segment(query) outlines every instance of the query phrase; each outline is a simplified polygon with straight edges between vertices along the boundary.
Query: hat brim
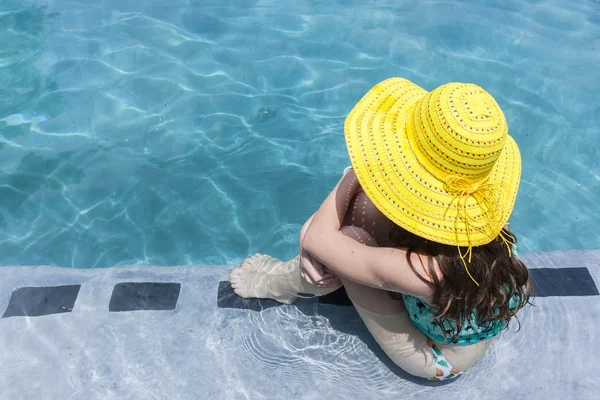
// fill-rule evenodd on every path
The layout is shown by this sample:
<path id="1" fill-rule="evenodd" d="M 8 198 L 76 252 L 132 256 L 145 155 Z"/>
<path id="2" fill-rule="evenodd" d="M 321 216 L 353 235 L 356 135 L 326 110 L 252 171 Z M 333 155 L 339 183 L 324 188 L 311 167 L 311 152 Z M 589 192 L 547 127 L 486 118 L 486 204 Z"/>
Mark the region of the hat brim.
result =
<path id="1" fill-rule="evenodd" d="M 344 130 L 347 147 L 353 168 L 364 191 L 376 207 L 394 223 L 417 235 L 439 243 L 464 246 L 477 246 L 491 242 L 500 232 L 510 217 L 518 191 L 521 169 L 521 159 L 518 147 L 513 138 L 508 135 L 502 151 L 488 178 L 488 184 L 503 188 L 498 219 L 484 229 L 469 228 L 459 216 L 459 208 L 456 195 L 448 193 L 444 183 L 427 171 L 420 163 L 411 149 L 406 130 L 406 120 L 410 110 L 428 92 L 410 81 L 400 78 L 391 78 L 376 85 L 356 105 L 346 118 Z M 481 227 L 486 217 L 484 207 L 469 196 L 464 203 L 469 217 Z"/>

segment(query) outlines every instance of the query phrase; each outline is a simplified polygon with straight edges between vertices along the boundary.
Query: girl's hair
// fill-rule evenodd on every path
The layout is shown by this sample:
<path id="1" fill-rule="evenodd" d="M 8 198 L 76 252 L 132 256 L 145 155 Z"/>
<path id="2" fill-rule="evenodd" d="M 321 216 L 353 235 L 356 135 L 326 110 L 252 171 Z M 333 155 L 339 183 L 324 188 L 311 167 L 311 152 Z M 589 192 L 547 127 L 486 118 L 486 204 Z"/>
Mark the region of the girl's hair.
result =
<path id="1" fill-rule="evenodd" d="M 455 341 L 463 327 L 464 322 L 474 315 L 477 325 L 484 327 L 489 326 L 496 321 L 505 321 L 507 329 L 510 321 L 520 309 L 530 302 L 532 286 L 527 268 L 512 252 L 510 256 L 506 245 L 499 236 L 490 243 L 472 248 L 471 262 L 465 261 L 471 275 L 478 282 L 479 287 L 471 280 L 459 255 L 457 247 L 429 241 L 397 226 L 390 233 L 390 238 L 397 247 L 407 249 L 406 257 L 409 264 L 417 276 L 421 276 L 416 270 L 411 261 L 411 253 L 427 255 L 426 261 L 422 263 L 430 281 L 422 277 L 423 281 L 433 285 L 435 290 L 432 306 L 437 309 L 433 322 L 440 327 L 446 340 L 446 333 L 449 328 L 448 322 L 453 322 L 457 328 L 453 330 L 451 340 Z M 516 237 L 506 229 L 502 233 L 516 244 Z M 433 259 L 437 262 L 442 278 L 440 279 L 434 268 Z M 514 308 L 508 307 L 512 295 Z M 468 249 L 460 248 L 463 255 Z"/>

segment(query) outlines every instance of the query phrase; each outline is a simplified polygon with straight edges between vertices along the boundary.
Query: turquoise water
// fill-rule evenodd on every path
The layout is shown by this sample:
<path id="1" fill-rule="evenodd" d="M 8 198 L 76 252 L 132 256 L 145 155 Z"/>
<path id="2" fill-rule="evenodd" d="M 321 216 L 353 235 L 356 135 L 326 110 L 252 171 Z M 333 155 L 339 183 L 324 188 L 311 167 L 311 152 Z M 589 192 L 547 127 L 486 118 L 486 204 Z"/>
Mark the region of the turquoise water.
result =
<path id="1" fill-rule="evenodd" d="M 374 84 L 390 76 L 403 76 L 430 90 L 449 80 L 479 83 L 496 97 L 508 118 L 510 131 L 520 145 L 524 163 L 523 179 L 512 221 L 523 251 L 600 248 L 600 107 L 600 1 L 382 1 L 72 0 L 0 1 L 0 248 L 2 265 L 41 264 L 86 268 L 135 263 L 170 265 L 196 263 L 233 263 L 254 252 L 266 252 L 282 258 L 295 255 L 298 229 L 332 188 L 348 161 L 342 134 L 344 118 L 357 100 Z"/>

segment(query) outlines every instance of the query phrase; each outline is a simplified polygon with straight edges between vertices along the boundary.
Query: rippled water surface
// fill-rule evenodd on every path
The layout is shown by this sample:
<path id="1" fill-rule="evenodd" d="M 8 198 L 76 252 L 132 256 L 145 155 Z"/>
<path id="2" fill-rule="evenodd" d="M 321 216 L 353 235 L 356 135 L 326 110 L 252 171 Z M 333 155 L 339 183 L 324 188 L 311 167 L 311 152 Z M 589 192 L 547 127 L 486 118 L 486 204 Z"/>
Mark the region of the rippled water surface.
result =
<path id="1" fill-rule="evenodd" d="M 391 76 L 403 76 L 430 90 L 447 81 L 470 81 L 481 85 L 495 96 L 508 117 L 510 130 L 520 146 L 524 162 L 523 179 L 512 221 L 523 251 L 600 248 L 600 94 L 600 1 L 414 1 L 93 0 L 1 0 L 0 5 L 0 264 L 46 264 L 87 268 L 136 263 L 171 265 L 193 263 L 233 263 L 254 252 L 266 252 L 282 258 L 295 256 L 298 229 L 331 189 L 348 161 L 343 139 L 343 119 L 358 99 L 375 83 Z"/>

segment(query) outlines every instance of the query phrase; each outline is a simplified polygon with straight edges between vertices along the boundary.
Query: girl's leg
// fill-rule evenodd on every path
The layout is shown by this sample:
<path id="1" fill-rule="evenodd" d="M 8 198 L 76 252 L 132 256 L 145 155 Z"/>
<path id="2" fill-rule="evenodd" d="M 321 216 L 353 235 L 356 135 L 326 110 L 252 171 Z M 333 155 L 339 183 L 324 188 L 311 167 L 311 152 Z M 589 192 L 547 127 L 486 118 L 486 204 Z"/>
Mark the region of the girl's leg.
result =
<path id="1" fill-rule="evenodd" d="M 431 378 L 435 376 L 436 370 L 430 347 L 428 343 L 426 335 L 413 325 L 407 314 L 402 301 L 392 298 L 388 291 L 368 287 L 342 278 L 342 282 L 347 293 L 369 331 L 389 358 L 397 365 L 410 374 L 426 378 Z M 345 226 L 341 229 L 344 234 L 369 246 L 376 246 L 375 240 L 361 228 Z"/>
<path id="2" fill-rule="evenodd" d="M 404 307 L 403 301 L 392 298 L 387 291 L 364 286 L 348 280 L 341 279 L 345 289 L 366 326 L 385 353 L 394 363 L 410 374 L 430 379 L 436 378 L 442 372 L 434 359 L 430 339 L 412 323 Z M 435 342 L 436 346 L 440 349 L 454 372 L 465 371 L 476 363 L 484 353 L 487 347 L 487 341 L 467 346 L 457 346 L 447 345 Z M 360 228 L 352 227 L 344 227 L 341 232 L 371 247 L 376 245 L 374 239 Z"/>
<path id="3" fill-rule="evenodd" d="M 386 291 L 365 286 L 343 279 L 345 289 L 367 328 L 386 354 L 393 362 L 412 375 L 428 378 L 434 378 L 438 372 L 433 356 L 431 347 L 425 334 L 412 324 L 401 300 L 394 299 Z M 286 263 L 265 255 L 256 255 L 247 259 L 231 273 L 230 280 L 235 292 L 242 297 L 263 298 L 271 298 L 289 305 L 304 293 L 320 296 L 330 293 L 338 288 L 318 288 L 301 279 L 298 256 Z M 453 346 L 436 343 L 450 364 L 461 371 L 468 369 L 483 355 L 488 343 L 481 342 L 470 346 Z M 361 228 L 347 226 L 341 229 L 344 234 L 369 246 L 376 246 L 374 239 Z"/>

